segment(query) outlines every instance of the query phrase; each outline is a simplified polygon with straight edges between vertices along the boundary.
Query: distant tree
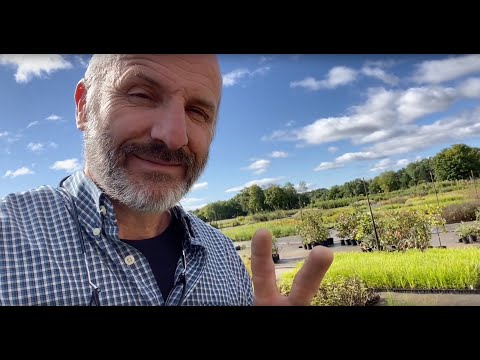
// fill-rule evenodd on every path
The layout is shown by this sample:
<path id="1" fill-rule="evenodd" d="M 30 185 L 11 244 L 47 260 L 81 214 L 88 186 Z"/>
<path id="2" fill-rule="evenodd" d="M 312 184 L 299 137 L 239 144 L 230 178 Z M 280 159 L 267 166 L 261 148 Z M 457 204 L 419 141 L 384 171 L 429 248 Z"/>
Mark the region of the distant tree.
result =
<path id="1" fill-rule="evenodd" d="M 453 180 L 468 179 L 471 175 L 472 170 L 477 175 L 480 171 L 480 155 L 479 148 L 471 147 L 464 144 L 454 144 L 450 148 L 444 149 L 433 158 L 435 173 L 437 180 Z"/>
<path id="2" fill-rule="evenodd" d="M 401 189 L 406 189 L 411 186 L 410 185 L 412 181 L 412 179 L 410 175 L 408 173 L 405 168 L 398 170 L 397 172 L 397 176 L 399 183 L 400 190 Z"/>
<path id="3" fill-rule="evenodd" d="M 264 190 L 265 198 L 265 204 L 268 205 L 271 209 L 275 210 L 284 209 L 288 207 L 288 200 L 287 195 L 284 189 L 277 185 L 273 185 L 268 188 Z"/>
<path id="4" fill-rule="evenodd" d="M 236 200 L 240 205 L 242 209 L 245 213 L 248 213 L 250 211 L 249 208 L 249 203 L 250 199 L 249 188 L 243 188 L 235 197 Z"/>
<path id="5" fill-rule="evenodd" d="M 299 182 L 298 191 L 299 200 L 300 212 L 300 219 L 303 220 L 303 214 L 302 210 L 303 208 L 309 200 L 309 198 L 306 194 L 307 190 L 308 192 L 308 187 L 305 181 L 301 181 Z"/>
<path id="6" fill-rule="evenodd" d="M 399 189 L 400 185 L 398 178 L 397 173 L 393 171 L 386 171 L 379 175 L 378 180 L 380 187 L 384 192 L 388 192 L 392 191 L 397 190 Z"/>
<path id="7" fill-rule="evenodd" d="M 286 194 L 288 203 L 288 209 L 294 209 L 298 208 L 298 196 L 297 191 L 294 186 L 291 182 L 287 182 L 284 186 L 283 188 Z"/>
<path id="8" fill-rule="evenodd" d="M 264 210 L 265 204 L 265 196 L 264 192 L 261 187 L 257 185 L 253 185 L 248 188 L 249 199 L 248 202 L 248 208 L 250 213 L 256 213 Z"/>
<path id="9" fill-rule="evenodd" d="M 429 157 L 421 160 L 408 164 L 405 169 L 406 173 L 410 176 L 411 180 L 410 179 L 409 186 L 416 185 L 423 182 L 431 182 L 430 173 L 433 169 L 432 161 Z"/>
<path id="10" fill-rule="evenodd" d="M 367 182 L 366 183 L 369 194 L 376 194 L 382 192 L 382 188 L 380 187 L 379 176 L 374 177 L 376 178 L 371 179 Z"/>
<path id="11" fill-rule="evenodd" d="M 335 185 L 331 187 L 328 194 L 328 199 L 331 200 L 332 200 L 343 197 L 343 193 L 339 185 Z"/>

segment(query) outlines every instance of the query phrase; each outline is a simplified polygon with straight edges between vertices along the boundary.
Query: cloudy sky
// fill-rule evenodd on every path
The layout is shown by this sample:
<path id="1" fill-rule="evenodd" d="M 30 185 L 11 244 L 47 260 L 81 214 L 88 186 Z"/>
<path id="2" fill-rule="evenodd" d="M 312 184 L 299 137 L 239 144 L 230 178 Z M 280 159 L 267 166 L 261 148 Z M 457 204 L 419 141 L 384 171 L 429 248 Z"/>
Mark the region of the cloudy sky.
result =
<path id="1" fill-rule="evenodd" d="M 415 160 L 433 155 L 442 149 L 456 143 L 480 146 L 480 55 L 248 55 L 219 55 L 223 76 L 223 95 L 216 136 L 212 144 L 209 164 L 204 174 L 182 201 L 185 208 L 193 209 L 214 201 L 229 199 L 245 186 L 306 181 L 310 189 L 340 184 L 358 177 L 371 178 L 386 170 L 396 170 Z M 0 55 L 0 197 L 12 192 L 21 191 L 47 184 L 55 186 L 64 176 L 82 168 L 82 134 L 75 129 L 73 92 L 77 81 L 82 77 L 90 55 Z"/>

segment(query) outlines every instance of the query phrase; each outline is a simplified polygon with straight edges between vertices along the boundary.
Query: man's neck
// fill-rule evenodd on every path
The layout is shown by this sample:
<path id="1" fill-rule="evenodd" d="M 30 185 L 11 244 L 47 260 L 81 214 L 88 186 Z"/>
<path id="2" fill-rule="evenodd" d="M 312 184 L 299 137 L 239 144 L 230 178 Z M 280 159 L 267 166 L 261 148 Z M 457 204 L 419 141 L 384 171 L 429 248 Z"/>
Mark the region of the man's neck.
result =
<path id="1" fill-rule="evenodd" d="M 165 231 L 171 222 L 171 215 L 169 211 L 158 214 L 147 214 L 136 211 L 116 201 L 112 201 L 116 216 L 117 222 L 119 229 L 119 238 L 126 240 L 140 240 L 152 238 L 159 235 Z"/>

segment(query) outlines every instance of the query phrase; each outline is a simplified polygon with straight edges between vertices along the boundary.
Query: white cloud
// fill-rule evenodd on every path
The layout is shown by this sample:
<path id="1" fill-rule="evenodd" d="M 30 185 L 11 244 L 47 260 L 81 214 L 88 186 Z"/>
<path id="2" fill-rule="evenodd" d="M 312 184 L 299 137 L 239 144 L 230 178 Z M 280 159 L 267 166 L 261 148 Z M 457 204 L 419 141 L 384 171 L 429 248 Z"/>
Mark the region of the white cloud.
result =
<path id="1" fill-rule="evenodd" d="M 184 198 L 181 200 L 182 204 L 189 204 L 198 202 L 203 201 L 206 199 L 204 198 L 199 198 L 187 197 L 189 198 Z"/>
<path id="2" fill-rule="evenodd" d="M 58 144 L 52 141 L 51 140 L 48 144 L 48 146 L 52 147 L 53 148 L 58 148 Z"/>
<path id="3" fill-rule="evenodd" d="M 381 142 L 375 144 L 364 151 L 352 153 L 347 153 L 335 159 L 335 163 L 345 163 L 350 161 L 369 160 L 418 151 L 432 146 L 444 143 L 450 143 L 453 141 L 462 141 L 469 137 L 480 137 L 480 122 L 477 121 L 480 117 L 480 107 L 472 111 L 467 111 L 462 114 L 433 122 L 432 124 L 419 126 L 416 125 L 408 127 L 404 132 L 396 136 Z"/>
<path id="4" fill-rule="evenodd" d="M 270 160 L 262 159 L 260 159 L 255 161 L 247 167 L 243 169 L 254 171 L 252 173 L 257 175 L 266 172 L 267 169 L 270 164 Z"/>
<path id="5" fill-rule="evenodd" d="M 22 176 L 25 175 L 34 174 L 34 172 L 27 167 L 24 166 L 16 170 L 7 170 L 4 176 L 4 178 L 9 178 L 7 177 L 14 178 L 18 176 Z"/>
<path id="6" fill-rule="evenodd" d="M 0 132 L 0 138 L 5 137 L 7 137 L 9 134 L 9 132 L 5 131 L 4 132 Z"/>
<path id="7" fill-rule="evenodd" d="M 314 171 L 320 171 L 332 169 L 339 168 L 343 167 L 345 165 L 341 164 L 332 162 L 321 162 L 315 169 L 314 167 Z"/>
<path id="8" fill-rule="evenodd" d="M 355 80 L 357 76 L 357 72 L 353 69 L 347 67 L 339 66 L 331 69 L 326 80 L 328 88 L 334 88 L 338 86 L 345 85 Z"/>
<path id="9" fill-rule="evenodd" d="M 194 191 L 202 189 L 206 189 L 208 186 L 208 182 L 203 182 L 201 183 L 195 183 L 192 188 L 191 191 Z"/>
<path id="10" fill-rule="evenodd" d="M 53 121 L 58 121 L 62 119 L 62 117 L 54 114 L 52 114 L 46 118 L 46 120 Z"/>
<path id="11" fill-rule="evenodd" d="M 195 204 L 189 205 L 183 205 L 182 203 L 182 207 L 183 207 L 185 211 L 193 211 L 204 207 L 208 205 L 208 203 L 201 203 L 203 204 L 199 204 L 193 205 Z"/>
<path id="12" fill-rule="evenodd" d="M 272 60 L 274 58 L 271 56 L 261 56 L 259 60 L 259 62 L 260 64 L 268 62 Z"/>
<path id="13" fill-rule="evenodd" d="M 400 121 L 409 122 L 425 115 L 445 110 L 453 103 L 457 96 L 457 92 L 455 89 L 451 88 L 431 87 L 433 88 L 411 88 L 400 94 L 397 103 L 397 109 Z"/>
<path id="14" fill-rule="evenodd" d="M 28 149 L 33 152 L 42 152 L 40 151 L 44 150 L 44 145 L 40 143 L 34 143 L 30 142 L 27 146 L 27 150 Z"/>
<path id="15" fill-rule="evenodd" d="M 86 68 L 88 67 L 89 59 L 90 61 L 90 56 L 87 57 L 87 56 L 76 55 L 75 58 L 78 63 L 84 68 Z"/>
<path id="16" fill-rule="evenodd" d="M 392 160 L 388 158 L 386 158 L 381 160 L 375 164 L 373 166 L 370 170 L 372 172 L 380 171 L 384 171 L 388 169 L 396 170 L 404 167 L 410 163 L 410 162 L 412 162 L 407 159 L 402 159 L 395 161 Z"/>
<path id="17" fill-rule="evenodd" d="M 284 158 L 288 157 L 288 153 L 281 151 L 274 151 L 269 155 L 273 158 Z"/>
<path id="18" fill-rule="evenodd" d="M 398 84 L 399 80 L 397 76 L 390 74 L 387 73 L 382 69 L 378 67 L 366 66 L 365 66 L 361 69 L 361 73 L 367 76 L 379 79 L 387 84 L 392 85 L 392 86 Z"/>
<path id="19" fill-rule="evenodd" d="M 297 135 L 295 130 L 288 131 L 286 130 L 276 130 L 270 135 L 266 135 L 261 138 L 262 141 L 281 140 L 289 141 L 290 140 L 297 140 Z"/>
<path id="20" fill-rule="evenodd" d="M 285 127 L 290 127 L 295 124 L 295 121 L 293 120 L 289 121 L 285 124 Z"/>
<path id="21" fill-rule="evenodd" d="M 315 184 L 313 183 L 306 183 L 306 186 L 307 190 L 305 191 L 310 191 L 314 188 Z M 295 184 L 294 187 L 297 191 L 299 191 L 300 185 L 301 184 Z"/>
<path id="22" fill-rule="evenodd" d="M 329 147 L 328 148 L 328 152 L 332 153 L 332 154 L 338 151 L 338 147 L 331 146 Z"/>
<path id="23" fill-rule="evenodd" d="M 248 75 L 249 73 L 248 69 L 237 69 L 225 74 L 222 75 L 223 79 L 223 85 L 226 87 L 232 86 L 236 84 L 239 80 Z"/>
<path id="24" fill-rule="evenodd" d="M 22 138 L 22 134 L 21 133 L 18 133 L 14 134 L 7 134 L 9 135 L 6 139 L 8 143 L 13 143 L 18 141 Z"/>
<path id="25" fill-rule="evenodd" d="M 458 92 L 463 96 L 469 98 L 479 98 L 480 96 L 480 78 L 476 77 L 478 78 L 472 78 L 468 79 L 462 83 L 458 86 Z"/>
<path id="26" fill-rule="evenodd" d="M 30 122 L 27 126 L 26 128 L 28 129 L 29 128 L 33 126 L 38 125 L 39 121 L 32 121 L 34 122 Z"/>
<path id="27" fill-rule="evenodd" d="M 364 160 L 371 159 L 375 159 L 379 157 L 379 154 L 369 151 L 365 152 L 362 152 L 346 153 L 336 158 L 335 161 L 337 163 L 344 163 L 352 161 Z"/>
<path id="28" fill-rule="evenodd" d="M 306 89 L 314 91 L 318 90 L 322 88 L 322 82 L 312 77 L 308 77 L 302 80 L 290 82 L 290 86 L 291 88 L 300 87 L 306 88 Z"/>
<path id="29" fill-rule="evenodd" d="M 57 170 L 63 170 L 69 173 L 79 170 L 83 167 L 82 166 L 79 162 L 77 158 L 71 158 L 73 159 L 68 159 L 60 161 L 56 161 L 50 168 L 50 169 Z"/>
<path id="30" fill-rule="evenodd" d="M 44 76 L 59 70 L 71 68 L 72 64 L 60 55 L 34 54 L 22 54 L 18 55 L 10 54 L 5 55 L 0 55 L 0 65 L 12 65 L 16 68 L 15 79 L 17 83 L 27 83 L 34 77 L 42 78 Z"/>
<path id="31" fill-rule="evenodd" d="M 250 181 L 246 183 L 243 185 L 228 189 L 224 192 L 237 192 L 243 189 L 244 188 L 249 187 L 253 185 L 263 186 L 264 185 L 270 184 L 277 183 L 284 178 L 282 175 L 281 177 L 271 178 L 266 178 Z"/>
<path id="32" fill-rule="evenodd" d="M 314 91 L 322 89 L 322 88 L 333 89 L 339 86 L 345 85 L 354 81 L 357 76 L 357 72 L 353 69 L 346 67 L 338 66 L 331 69 L 327 75 L 326 80 L 317 80 L 312 77 L 308 77 L 302 80 L 298 81 L 292 81 L 290 84 L 290 88 L 301 87 Z"/>
<path id="33" fill-rule="evenodd" d="M 350 107 L 348 115 L 337 117 L 330 117 L 317 119 L 312 123 L 301 128 L 274 130 L 271 135 L 261 137 L 263 140 L 298 141 L 305 145 L 316 145 L 349 139 L 354 144 L 382 141 L 405 133 L 411 123 L 425 116 L 447 110 L 460 95 L 459 91 L 453 88 L 425 87 L 411 88 L 404 90 L 387 90 L 383 88 L 372 88 L 368 90 L 366 101 L 362 104 Z M 470 84 L 464 88 L 474 88 Z"/>
<path id="34" fill-rule="evenodd" d="M 398 61 L 391 59 L 387 59 L 385 60 L 369 60 L 365 61 L 364 66 L 366 67 L 383 68 L 387 68 L 391 67 L 397 63 Z"/>
<path id="35" fill-rule="evenodd" d="M 413 80 L 419 83 L 431 83 L 436 84 L 458 78 L 474 73 L 480 72 L 480 55 L 476 54 L 477 55 L 467 55 L 454 57 L 442 60 L 437 60 L 425 61 L 417 65 L 417 69 L 413 76 Z"/>
<path id="36" fill-rule="evenodd" d="M 182 206 L 186 211 L 190 211 L 198 209 L 203 207 L 207 205 L 207 203 L 198 203 L 207 199 L 203 198 L 193 198 L 189 197 L 191 198 L 185 198 L 180 201 L 180 203 Z"/>
<path id="37" fill-rule="evenodd" d="M 228 87 L 236 85 L 242 79 L 246 77 L 253 77 L 257 75 L 264 75 L 270 70 L 270 66 L 264 66 L 251 71 L 249 69 L 243 68 L 237 69 L 225 74 L 222 74 L 223 82 L 223 86 Z"/>
<path id="38" fill-rule="evenodd" d="M 252 77 L 258 74 L 261 75 L 265 75 L 269 70 L 270 72 L 271 67 L 267 66 L 259 68 L 258 68 L 250 73 L 249 75 Z"/>

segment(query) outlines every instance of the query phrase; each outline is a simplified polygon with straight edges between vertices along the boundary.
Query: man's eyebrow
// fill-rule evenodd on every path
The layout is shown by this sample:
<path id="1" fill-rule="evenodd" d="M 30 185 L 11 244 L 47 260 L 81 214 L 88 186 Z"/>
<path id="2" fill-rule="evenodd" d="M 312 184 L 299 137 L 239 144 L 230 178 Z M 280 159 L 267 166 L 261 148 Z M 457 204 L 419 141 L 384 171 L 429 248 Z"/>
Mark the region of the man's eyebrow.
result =
<path id="1" fill-rule="evenodd" d="M 127 79 L 130 78 L 138 78 L 161 90 L 166 88 L 163 84 L 150 77 L 144 73 L 140 71 L 136 71 L 131 74 L 127 75 Z M 189 103 L 197 105 L 203 107 L 209 111 L 215 113 L 217 108 L 217 107 L 214 103 L 199 97 L 191 97 Z"/>

